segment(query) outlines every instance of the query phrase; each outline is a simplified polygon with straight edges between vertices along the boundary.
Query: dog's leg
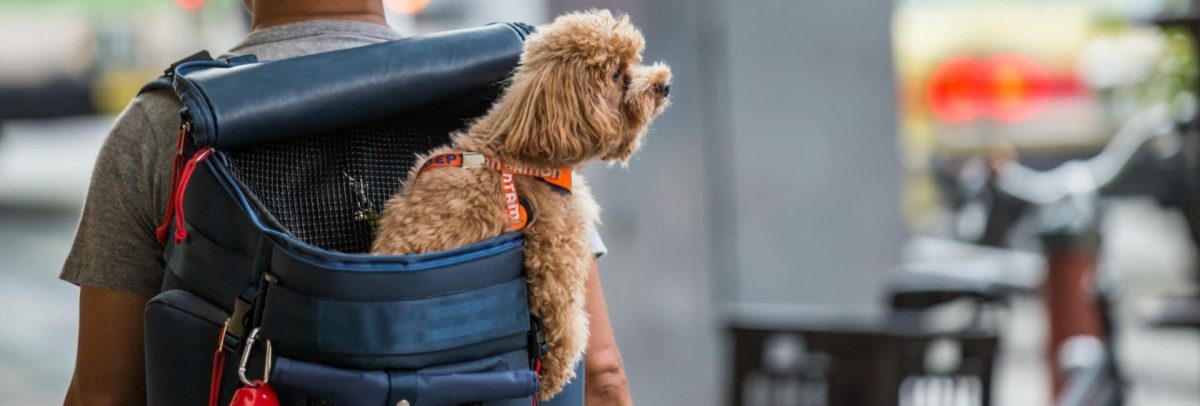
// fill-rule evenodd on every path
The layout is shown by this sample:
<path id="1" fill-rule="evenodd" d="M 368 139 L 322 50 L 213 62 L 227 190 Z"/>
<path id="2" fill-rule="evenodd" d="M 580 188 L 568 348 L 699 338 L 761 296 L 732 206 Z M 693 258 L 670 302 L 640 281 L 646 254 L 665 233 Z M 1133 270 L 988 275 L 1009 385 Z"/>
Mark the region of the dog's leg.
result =
<path id="1" fill-rule="evenodd" d="M 540 398 L 544 400 L 557 393 L 574 377 L 575 364 L 580 361 L 588 339 L 588 320 L 584 307 L 586 281 L 590 257 L 579 214 L 564 209 L 561 217 L 554 213 L 547 213 L 553 206 L 564 207 L 566 205 L 542 205 L 544 209 L 526 231 L 525 261 L 529 279 L 531 312 L 542 320 L 548 351 L 542 359 Z"/>

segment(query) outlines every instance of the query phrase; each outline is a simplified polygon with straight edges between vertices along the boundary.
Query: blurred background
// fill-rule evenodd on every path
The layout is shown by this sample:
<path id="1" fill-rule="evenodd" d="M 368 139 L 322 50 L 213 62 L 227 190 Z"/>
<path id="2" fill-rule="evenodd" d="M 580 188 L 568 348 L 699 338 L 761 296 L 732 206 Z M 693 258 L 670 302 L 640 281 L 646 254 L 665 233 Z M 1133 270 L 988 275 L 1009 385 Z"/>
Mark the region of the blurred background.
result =
<path id="1" fill-rule="evenodd" d="M 1200 309 L 1195 256 L 1200 227 L 1200 144 L 1196 131 L 1196 41 L 1200 12 L 1190 0 L 907 0 L 891 2 L 663 0 L 383 0 L 393 28 L 410 35 L 502 21 L 543 22 L 564 11 L 598 7 L 628 12 L 647 36 L 646 59 L 667 61 L 675 72 L 673 107 L 657 122 L 643 151 L 626 170 L 598 165 L 585 170 L 604 209 L 602 233 L 611 252 L 600 261 L 606 293 L 635 400 L 642 405 L 876 405 L 1073 404 L 1200 405 Z M 0 404 L 60 404 L 73 367 L 77 320 L 77 288 L 56 278 L 76 228 L 96 154 L 112 121 L 140 86 L 172 62 L 201 49 L 223 52 L 248 31 L 249 19 L 240 1 L 229 0 L 0 0 L 0 321 Z"/>

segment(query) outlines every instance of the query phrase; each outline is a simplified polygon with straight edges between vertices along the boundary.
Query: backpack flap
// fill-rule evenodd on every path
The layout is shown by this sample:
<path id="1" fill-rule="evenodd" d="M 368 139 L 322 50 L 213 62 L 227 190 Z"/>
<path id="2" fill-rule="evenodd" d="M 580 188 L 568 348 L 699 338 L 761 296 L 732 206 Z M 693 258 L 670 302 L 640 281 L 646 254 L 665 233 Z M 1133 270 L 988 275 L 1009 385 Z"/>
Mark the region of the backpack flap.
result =
<path id="1" fill-rule="evenodd" d="M 195 145 L 226 149 L 268 143 L 380 120 L 415 111 L 447 106 L 451 108 L 472 100 L 489 101 L 497 94 L 502 83 L 517 65 L 525 37 L 533 29 L 525 24 L 503 23 L 474 28 L 420 36 L 367 46 L 276 61 L 242 64 L 214 61 L 184 63 L 176 68 L 174 87 L 185 107 L 185 120 L 191 121 Z"/>

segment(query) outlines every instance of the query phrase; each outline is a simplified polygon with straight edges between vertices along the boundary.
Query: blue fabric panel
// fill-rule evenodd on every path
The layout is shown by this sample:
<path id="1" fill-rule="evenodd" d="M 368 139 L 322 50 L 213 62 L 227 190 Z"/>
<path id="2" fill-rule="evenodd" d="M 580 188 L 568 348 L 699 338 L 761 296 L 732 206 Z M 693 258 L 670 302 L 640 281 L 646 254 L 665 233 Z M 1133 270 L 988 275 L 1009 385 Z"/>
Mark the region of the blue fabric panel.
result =
<path id="1" fill-rule="evenodd" d="M 506 79 L 517 64 L 529 26 L 518 24 L 495 24 L 482 27 L 414 37 L 373 45 L 276 61 L 235 65 L 221 62 L 193 62 L 180 65 L 176 70 L 175 89 L 190 115 L 196 145 L 229 148 L 266 143 L 379 120 L 440 103 L 477 97 L 482 93 L 495 94 L 497 84 Z"/>
<path id="2" fill-rule="evenodd" d="M 224 165 L 215 161 L 215 155 L 202 162 L 188 182 L 187 190 L 184 195 L 184 216 L 190 229 L 198 229 L 219 244 L 250 256 L 254 255 L 262 234 L 258 225 L 254 219 L 244 214 L 247 207 L 239 198 L 240 191 L 234 183 L 229 181 Z"/>
<path id="3" fill-rule="evenodd" d="M 529 331 L 529 317 L 525 279 L 519 278 L 491 287 L 430 298 L 401 301 L 342 301 L 309 297 L 279 285 L 272 285 L 267 289 L 262 328 L 264 336 L 306 351 L 327 354 L 369 355 L 409 354 L 445 350 Z"/>
<path id="4" fill-rule="evenodd" d="M 328 261 L 328 257 L 307 255 L 302 251 L 277 246 L 271 261 L 271 273 L 287 283 L 289 288 L 307 295 L 334 298 L 352 298 L 356 300 L 396 300 L 428 297 L 480 288 L 524 277 L 522 240 L 510 240 L 506 243 L 478 247 L 474 252 L 466 252 L 444 260 L 420 263 L 384 262 L 374 264 L 361 261 Z M 368 259 L 367 255 L 357 255 L 358 258 Z M 429 264 L 434 266 L 416 266 Z"/>
<path id="5" fill-rule="evenodd" d="M 497 400 L 518 399 L 527 404 L 538 387 L 537 375 L 530 369 L 508 369 L 500 364 L 479 370 L 477 365 L 456 365 L 445 368 L 456 372 L 439 372 L 432 370 L 414 371 L 363 371 L 337 368 L 277 356 L 272 372 L 271 383 L 279 389 L 303 393 L 336 405 L 393 405 L 404 399 L 415 405 L 450 405 L 473 402 L 484 402 L 490 406 Z M 503 361 L 494 356 L 491 361 Z"/>
<path id="6" fill-rule="evenodd" d="M 575 378 L 566 384 L 561 392 L 548 401 L 538 403 L 539 406 L 584 406 L 585 375 L 584 374 L 584 361 L 577 362 L 575 370 Z"/>
<path id="7" fill-rule="evenodd" d="M 389 373 L 389 390 L 387 404 L 392 405 L 396 405 L 402 400 L 407 400 L 412 405 L 417 406 L 418 389 L 415 375 L 410 373 Z"/>
<path id="8" fill-rule="evenodd" d="M 517 370 L 467 374 L 454 374 L 438 375 L 416 374 L 416 406 L 433 405 L 454 405 L 464 403 L 500 399 L 511 399 L 527 397 L 536 393 L 538 386 L 537 375 L 531 370 Z"/>
<path id="9" fill-rule="evenodd" d="M 231 312 L 235 297 L 246 287 L 254 260 L 245 255 L 215 243 L 197 229 L 193 229 L 189 232 L 188 239 L 173 245 L 169 252 L 166 271 L 173 274 L 185 289 L 219 306 L 227 312 Z"/>
<path id="10" fill-rule="evenodd" d="M 180 290 L 171 290 L 155 296 L 148 304 L 145 311 L 145 345 L 147 392 L 147 403 L 152 406 L 207 406 L 207 396 L 210 383 L 213 354 L 223 321 L 228 317 L 224 311 L 187 292 Z"/>
<path id="11" fill-rule="evenodd" d="M 223 154 L 218 152 L 213 159 L 206 161 L 192 178 L 185 196 L 184 216 L 189 238 L 176 245 L 171 237 L 165 254 L 169 272 L 173 272 L 185 288 L 230 311 L 234 299 L 247 285 L 253 261 L 250 255 L 264 233 L 277 243 L 270 260 L 270 271 L 294 290 L 308 295 L 359 300 L 393 300 L 428 297 L 492 285 L 523 276 L 523 234 L 511 233 L 455 249 L 419 255 L 383 256 L 332 252 L 309 245 L 265 226 L 250 207 L 243 192 L 236 188 L 223 162 Z"/>
<path id="12" fill-rule="evenodd" d="M 277 356 L 273 366 L 271 384 L 281 388 L 293 389 L 337 405 L 385 405 L 389 391 L 389 375 L 383 371 L 362 371 L 334 368 Z"/>
<path id="13" fill-rule="evenodd" d="M 274 346 L 277 353 L 310 362 L 315 362 L 337 367 L 366 370 L 386 369 L 405 370 L 413 370 L 451 363 L 465 362 L 508 352 L 518 351 L 525 355 L 527 360 L 528 338 L 527 331 L 516 334 L 469 345 L 444 350 L 411 354 L 385 355 L 361 354 L 324 354 L 313 351 L 309 348 L 284 342 L 275 342 Z"/>

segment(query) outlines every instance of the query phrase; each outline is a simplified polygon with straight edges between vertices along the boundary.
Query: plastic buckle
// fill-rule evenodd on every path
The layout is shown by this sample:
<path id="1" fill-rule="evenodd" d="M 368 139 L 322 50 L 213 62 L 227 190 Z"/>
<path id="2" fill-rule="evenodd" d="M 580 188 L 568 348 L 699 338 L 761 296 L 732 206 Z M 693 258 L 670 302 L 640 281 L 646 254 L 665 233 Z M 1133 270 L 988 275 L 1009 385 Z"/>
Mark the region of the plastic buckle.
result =
<path id="1" fill-rule="evenodd" d="M 232 337 L 232 340 L 227 338 L 224 342 L 226 350 L 236 353 L 240 351 L 240 344 L 246 332 L 246 324 L 248 316 L 255 306 L 251 303 L 240 296 L 235 300 L 233 312 L 230 317 L 226 331 L 228 337 Z"/>
<path id="2" fill-rule="evenodd" d="M 200 61 L 210 61 L 214 60 L 211 55 L 207 50 L 202 50 L 172 64 L 164 71 L 164 75 L 169 76 L 173 76 L 176 68 L 184 63 Z"/>
<path id="3" fill-rule="evenodd" d="M 540 358 L 545 355 L 548 349 L 543 333 L 542 324 L 539 318 L 535 317 L 531 317 L 530 328 L 528 343 L 528 350 L 531 358 L 535 360 Z"/>

